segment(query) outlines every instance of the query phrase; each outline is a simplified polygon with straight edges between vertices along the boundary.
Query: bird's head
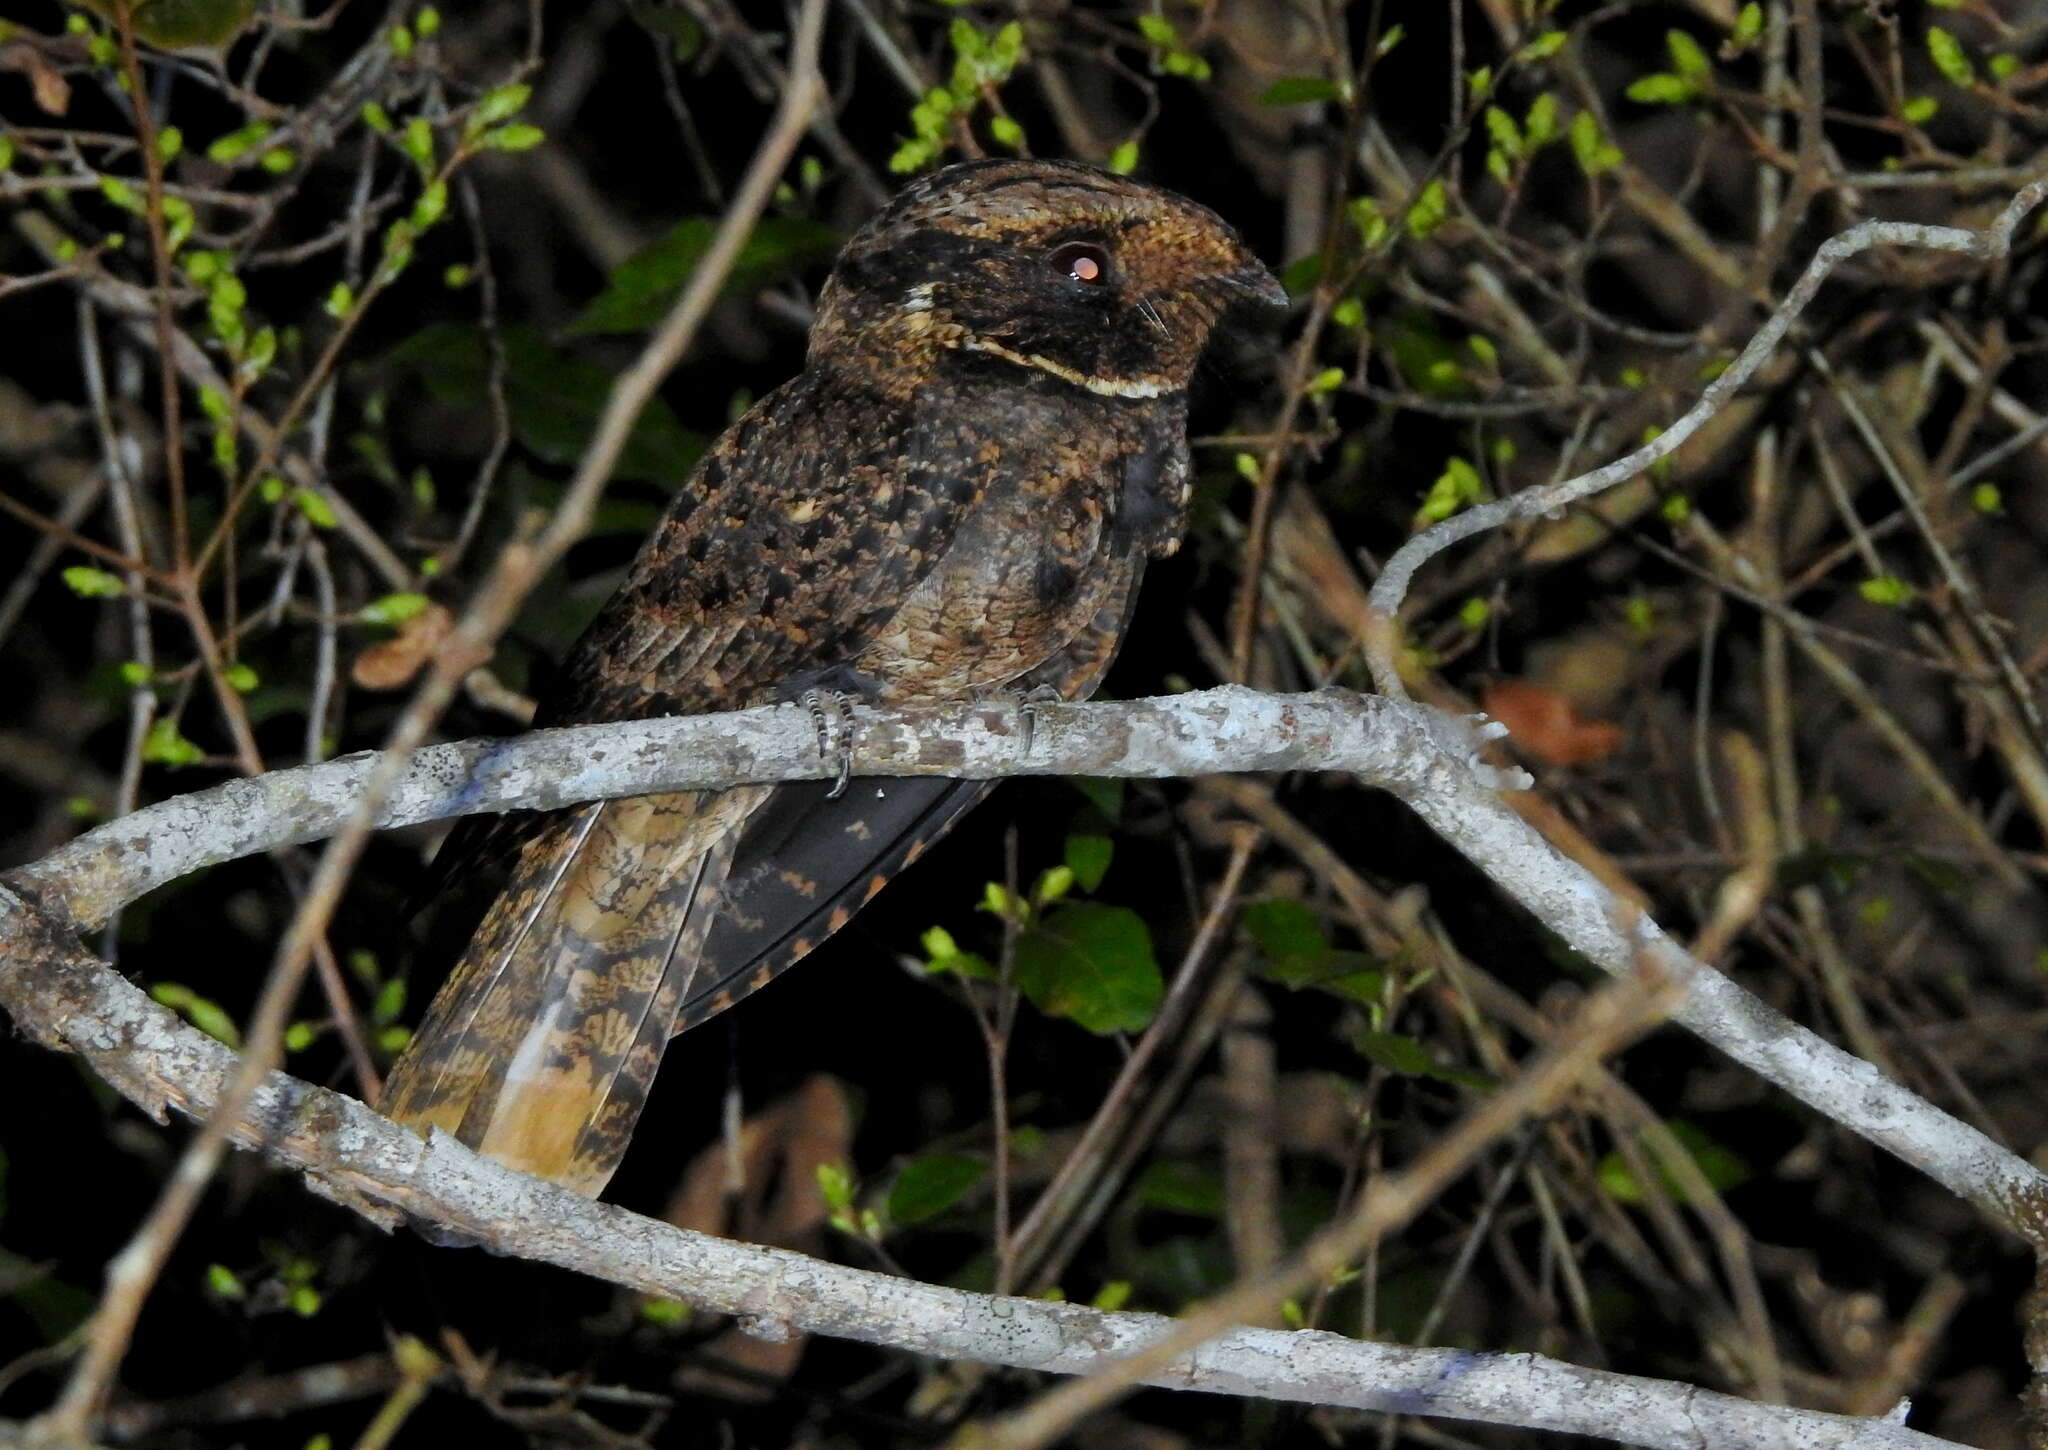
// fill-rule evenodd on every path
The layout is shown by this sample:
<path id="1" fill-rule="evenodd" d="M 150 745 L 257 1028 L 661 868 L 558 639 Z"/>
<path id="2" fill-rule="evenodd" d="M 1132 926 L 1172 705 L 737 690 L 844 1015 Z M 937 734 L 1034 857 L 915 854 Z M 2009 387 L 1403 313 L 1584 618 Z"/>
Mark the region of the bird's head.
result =
<path id="1" fill-rule="evenodd" d="M 996 160 L 954 165 L 913 182 L 848 242 L 824 291 L 810 349 L 813 361 L 898 355 L 905 363 L 942 359 L 949 350 L 1037 371 L 1103 396 L 1151 399 L 1185 388 L 1213 328 L 1225 312 L 1240 302 L 1284 306 L 1286 293 L 1228 225 L 1210 210 L 1169 191 L 1071 162 Z"/>

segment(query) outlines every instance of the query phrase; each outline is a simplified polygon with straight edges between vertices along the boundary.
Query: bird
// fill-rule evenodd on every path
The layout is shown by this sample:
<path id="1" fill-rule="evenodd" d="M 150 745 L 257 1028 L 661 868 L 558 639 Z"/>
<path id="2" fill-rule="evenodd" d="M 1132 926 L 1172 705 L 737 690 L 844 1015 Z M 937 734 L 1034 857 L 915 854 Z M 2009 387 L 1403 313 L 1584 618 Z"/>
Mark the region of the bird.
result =
<path id="1" fill-rule="evenodd" d="M 909 183 L 846 242 L 821 290 L 801 372 L 760 400 L 709 447 L 563 665 L 535 724 L 559 725 L 827 701 L 916 706 L 979 700 L 1089 697 L 1116 656 L 1145 564 L 1178 548 L 1191 496 L 1186 391 L 1214 328 L 1233 308 L 1285 306 L 1287 293 L 1218 214 L 1170 190 L 1075 162 L 989 158 L 941 168 Z M 988 792 L 992 782 L 918 779 L 795 782 L 653 795 L 460 824 L 436 859 L 444 876 L 494 852 L 511 858 L 509 877 L 396 1062 L 379 1101 L 386 1115 L 424 1134 L 438 1128 L 496 1160 L 595 1198 L 620 1163 L 667 1041 L 759 988 L 826 938 Z"/>

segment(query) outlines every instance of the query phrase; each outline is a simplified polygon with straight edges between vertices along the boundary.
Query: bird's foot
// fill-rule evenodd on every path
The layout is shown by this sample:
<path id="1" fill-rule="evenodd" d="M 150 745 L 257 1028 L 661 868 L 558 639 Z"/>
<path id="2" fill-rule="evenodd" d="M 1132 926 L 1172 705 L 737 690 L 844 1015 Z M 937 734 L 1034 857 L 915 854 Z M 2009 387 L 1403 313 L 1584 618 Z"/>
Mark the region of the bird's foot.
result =
<path id="1" fill-rule="evenodd" d="M 857 700 L 872 702 L 880 697 L 883 682 L 845 662 L 799 673 L 784 682 L 778 693 L 782 700 L 802 703 L 810 714 L 821 759 L 834 755 L 833 719 L 838 721 L 837 741 L 838 773 L 827 799 L 837 799 L 846 790 L 850 777 L 855 736 L 853 706 Z"/>
<path id="2" fill-rule="evenodd" d="M 1014 712 L 1021 742 L 1020 757 L 1029 759 L 1034 744 L 1039 705 L 1064 702 L 1065 697 L 1052 685 L 1042 683 L 1023 690 L 1007 687 L 976 696 L 976 703 L 1008 707 Z"/>

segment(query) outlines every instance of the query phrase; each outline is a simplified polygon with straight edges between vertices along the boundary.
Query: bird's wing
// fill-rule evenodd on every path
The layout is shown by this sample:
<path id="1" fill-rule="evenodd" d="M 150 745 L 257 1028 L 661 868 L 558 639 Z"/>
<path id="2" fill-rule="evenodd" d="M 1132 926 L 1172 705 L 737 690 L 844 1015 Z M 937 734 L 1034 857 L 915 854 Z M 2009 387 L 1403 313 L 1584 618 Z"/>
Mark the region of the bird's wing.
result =
<path id="1" fill-rule="evenodd" d="M 828 782 L 796 782 L 777 786 L 750 817 L 734 852 L 719 911 L 701 944 L 697 970 L 675 1023 L 678 1034 L 700 1024 L 758 990 L 838 930 L 896 874 L 919 857 L 995 786 L 995 781 L 908 778 L 855 778 L 835 797 Z M 1093 695 L 1124 634 L 1141 570 L 1134 564 L 1119 590 L 1113 592 L 1094 621 L 1067 645 L 1013 685 L 1022 709 L 1040 689 L 1070 700 Z"/>
<path id="2" fill-rule="evenodd" d="M 682 1004 L 737 968 L 724 958 L 699 974 L 706 937 L 728 910 L 725 894 L 738 860 L 741 881 L 760 880 L 761 852 L 740 856 L 756 814 L 784 796 L 777 788 L 749 787 L 600 803 L 530 818 L 511 833 L 519 843 L 513 872 L 388 1079 L 381 1105 L 398 1121 L 441 1127 L 495 1157 L 594 1195 L 614 1170 Z M 795 680 L 825 676 L 855 655 L 931 568 L 977 496 L 942 449 L 908 442 L 885 408 L 854 409 L 844 431 L 791 428 L 788 416 L 817 408 L 800 381 L 770 397 L 715 445 L 565 664 L 563 690 L 543 709 L 544 724 L 736 708 L 772 701 Z M 864 854 L 826 852 L 833 896 L 877 859 L 900 866 L 905 831 L 895 828 Z M 752 838 L 790 844 L 812 828 L 770 823 Z M 775 904 L 742 889 L 739 908 Z M 972 801 L 957 795 L 941 826 Z M 817 844 L 806 840 L 795 860 L 808 864 Z"/>

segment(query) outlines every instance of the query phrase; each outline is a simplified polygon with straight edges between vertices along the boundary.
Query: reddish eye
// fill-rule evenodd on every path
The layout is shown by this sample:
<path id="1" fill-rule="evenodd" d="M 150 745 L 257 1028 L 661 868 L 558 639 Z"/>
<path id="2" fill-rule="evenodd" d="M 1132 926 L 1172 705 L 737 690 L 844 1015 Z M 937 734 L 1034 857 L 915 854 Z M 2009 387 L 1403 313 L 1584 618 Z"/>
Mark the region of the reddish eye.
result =
<path id="1" fill-rule="evenodd" d="M 1071 242 L 1056 248 L 1049 258 L 1054 271 L 1074 281 L 1094 286 L 1102 285 L 1107 281 L 1109 272 L 1109 256 L 1103 248 L 1087 242 Z"/>

